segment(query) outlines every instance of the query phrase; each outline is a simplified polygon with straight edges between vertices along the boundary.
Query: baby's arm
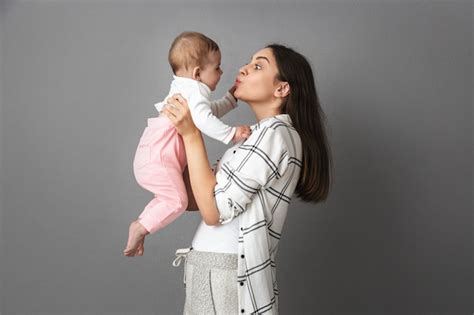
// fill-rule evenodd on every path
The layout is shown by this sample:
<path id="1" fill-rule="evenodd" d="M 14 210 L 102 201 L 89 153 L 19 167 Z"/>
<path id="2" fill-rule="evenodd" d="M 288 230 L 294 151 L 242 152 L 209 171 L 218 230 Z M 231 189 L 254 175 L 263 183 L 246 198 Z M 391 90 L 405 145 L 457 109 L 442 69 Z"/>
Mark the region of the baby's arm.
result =
<path id="1" fill-rule="evenodd" d="M 226 92 L 225 96 L 218 100 L 212 101 L 210 103 L 211 110 L 214 115 L 219 118 L 222 117 L 230 111 L 238 106 L 237 101 L 237 100 L 233 95 L 233 91 L 235 91 L 235 87 L 233 87 L 227 92 Z"/>
<path id="2" fill-rule="evenodd" d="M 221 121 L 218 117 L 214 115 L 211 109 L 210 102 L 208 99 L 199 95 L 190 95 L 190 99 L 188 101 L 189 108 L 195 125 L 202 132 L 208 136 L 216 140 L 223 142 L 224 144 L 228 144 L 232 140 L 234 136 L 236 131 L 236 127 L 230 126 Z"/>

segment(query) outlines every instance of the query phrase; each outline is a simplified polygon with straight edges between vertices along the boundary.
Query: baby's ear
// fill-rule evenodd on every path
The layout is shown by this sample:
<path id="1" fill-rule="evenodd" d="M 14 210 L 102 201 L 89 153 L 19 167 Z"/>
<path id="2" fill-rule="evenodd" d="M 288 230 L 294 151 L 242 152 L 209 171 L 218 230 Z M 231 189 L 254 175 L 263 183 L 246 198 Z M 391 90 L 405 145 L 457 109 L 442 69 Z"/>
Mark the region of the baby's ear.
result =
<path id="1" fill-rule="evenodd" d="M 200 70 L 201 70 L 199 66 L 198 66 L 194 68 L 192 74 L 193 79 L 195 80 L 199 80 L 200 78 Z"/>

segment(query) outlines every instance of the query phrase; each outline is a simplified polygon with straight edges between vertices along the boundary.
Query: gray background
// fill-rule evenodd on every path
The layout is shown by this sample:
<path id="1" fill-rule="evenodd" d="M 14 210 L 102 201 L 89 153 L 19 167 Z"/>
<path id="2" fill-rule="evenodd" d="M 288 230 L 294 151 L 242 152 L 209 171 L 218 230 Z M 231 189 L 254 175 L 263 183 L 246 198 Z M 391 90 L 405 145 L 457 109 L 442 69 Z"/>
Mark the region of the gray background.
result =
<path id="1" fill-rule="evenodd" d="M 231 85 L 240 66 L 265 44 L 276 41 L 293 47 L 311 60 L 321 101 L 329 120 L 328 133 L 334 155 L 336 181 L 327 203 L 312 205 L 293 199 L 277 256 L 281 314 L 472 314 L 473 308 L 472 209 L 472 87 L 472 1 L 387 1 L 277 2 L 273 1 L 221 3 L 216 1 L 196 2 L 34 1 L 10 1 L 1 6 L 0 26 L 1 176 L 1 314 L 181 314 L 184 301 L 183 270 L 171 266 L 176 248 L 189 246 L 200 219 L 199 213 L 187 213 L 160 232 L 147 238 L 144 257 L 122 257 L 130 223 L 152 197 L 139 187 L 133 178 L 132 163 L 136 145 L 148 117 L 156 115 L 153 104 L 165 96 L 172 76 L 166 57 L 172 39 L 183 30 L 199 30 L 216 40 L 222 49 L 224 75 L 213 97 L 221 96 Z M 251 110 L 243 103 L 223 120 L 231 124 L 255 123 Z M 207 138 L 207 149 L 212 163 L 223 154 L 227 146 Z"/>

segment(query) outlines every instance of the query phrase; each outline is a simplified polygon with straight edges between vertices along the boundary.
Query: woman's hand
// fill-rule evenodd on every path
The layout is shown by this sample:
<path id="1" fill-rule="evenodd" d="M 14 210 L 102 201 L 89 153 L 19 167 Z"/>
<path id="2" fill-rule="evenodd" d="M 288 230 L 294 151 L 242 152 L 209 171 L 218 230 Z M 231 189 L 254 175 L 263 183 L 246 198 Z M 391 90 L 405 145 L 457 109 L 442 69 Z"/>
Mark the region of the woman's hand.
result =
<path id="1" fill-rule="evenodd" d="M 173 94 L 172 97 L 166 100 L 167 104 L 163 108 L 161 112 L 167 116 L 175 126 L 179 134 L 183 137 L 194 134 L 200 132 L 193 122 L 191 114 L 188 105 L 187 101 L 179 94 Z"/>

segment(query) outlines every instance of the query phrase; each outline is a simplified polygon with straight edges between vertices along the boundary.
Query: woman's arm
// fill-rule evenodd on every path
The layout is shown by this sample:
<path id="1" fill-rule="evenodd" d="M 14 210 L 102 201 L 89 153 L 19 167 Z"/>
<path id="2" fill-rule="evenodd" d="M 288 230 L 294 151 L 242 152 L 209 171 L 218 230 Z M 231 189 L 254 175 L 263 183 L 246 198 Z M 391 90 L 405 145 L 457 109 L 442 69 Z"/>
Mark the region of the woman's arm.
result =
<path id="1" fill-rule="evenodd" d="M 193 193 L 190 181 L 188 167 L 186 167 L 183 173 L 183 178 L 186 188 L 188 199 L 188 205 L 186 209 L 186 211 L 197 211 L 199 210 Z"/>
<path id="2" fill-rule="evenodd" d="M 189 179 L 196 204 L 206 225 L 215 225 L 219 223 L 219 213 L 216 204 L 214 194 L 214 188 L 217 182 L 209 164 L 207 153 L 201 133 L 197 128 L 195 132 L 183 136 L 183 141 L 185 145 L 188 165 L 187 167 Z"/>
<path id="3" fill-rule="evenodd" d="M 219 214 L 214 195 L 214 188 L 217 182 L 215 176 L 210 167 L 204 142 L 200 131 L 194 124 L 186 100 L 178 94 L 167 100 L 167 104 L 171 104 L 174 106 L 164 106 L 162 113 L 166 115 L 175 126 L 177 130 L 182 137 L 185 147 L 187 159 L 187 169 L 189 176 L 189 181 L 192 187 L 191 191 L 197 206 L 206 225 L 215 225 L 219 223 Z"/>

